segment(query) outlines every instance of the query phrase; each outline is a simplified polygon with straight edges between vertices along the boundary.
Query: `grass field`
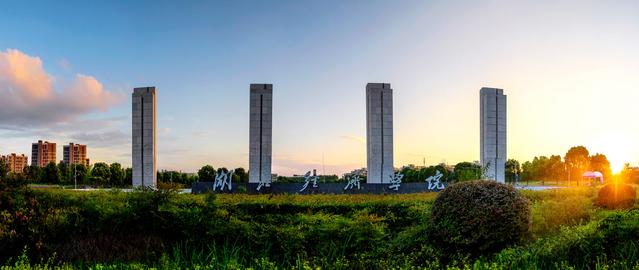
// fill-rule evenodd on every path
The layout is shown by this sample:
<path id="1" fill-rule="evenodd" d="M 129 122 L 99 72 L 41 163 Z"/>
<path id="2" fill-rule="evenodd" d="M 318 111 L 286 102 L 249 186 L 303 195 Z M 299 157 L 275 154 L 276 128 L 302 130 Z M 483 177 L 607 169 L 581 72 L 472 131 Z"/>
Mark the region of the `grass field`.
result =
<path id="1" fill-rule="evenodd" d="M 78 192 L 63 190 L 42 190 L 20 189 L 3 196 L 8 209 L 0 210 L 0 247 L 3 269 L 144 269 L 148 268 L 167 269 L 317 269 L 386 269 L 391 268 L 458 269 L 548 269 L 557 268 L 572 269 L 639 269 L 639 207 L 635 205 L 634 210 L 614 211 L 595 207 L 596 190 L 588 188 L 566 188 L 546 191 L 521 191 L 531 201 L 532 217 L 531 237 L 525 243 L 479 257 L 469 257 L 463 254 L 444 254 L 430 243 L 428 235 L 431 208 L 437 193 L 394 195 L 187 195 L 167 192 L 145 193 L 140 192 L 128 193 L 112 191 Z"/>

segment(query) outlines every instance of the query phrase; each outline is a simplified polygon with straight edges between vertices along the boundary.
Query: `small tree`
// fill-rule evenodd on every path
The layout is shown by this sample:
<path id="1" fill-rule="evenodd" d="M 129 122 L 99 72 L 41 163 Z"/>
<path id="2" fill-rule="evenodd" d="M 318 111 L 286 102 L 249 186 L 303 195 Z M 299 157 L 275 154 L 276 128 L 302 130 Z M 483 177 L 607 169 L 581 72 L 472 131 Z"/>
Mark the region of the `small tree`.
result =
<path id="1" fill-rule="evenodd" d="M 7 176 L 9 171 L 9 167 L 7 163 L 4 158 L 0 158 L 0 180 L 2 180 L 6 179 Z"/>
<path id="2" fill-rule="evenodd" d="M 119 163 L 111 163 L 109 167 L 111 179 L 111 184 L 115 186 L 122 186 L 124 185 L 125 173 L 122 167 Z"/>
<path id="3" fill-rule="evenodd" d="M 51 162 L 45 166 L 43 175 L 44 179 L 44 182 L 52 184 L 59 184 L 60 182 L 60 172 L 57 165 L 53 162 Z"/>
<path id="4" fill-rule="evenodd" d="M 517 160 L 513 159 L 510 159 L 506 161 L 505 165 L 505 169 L 506 181 L 509 182 L 515 182 L 517 177 L 521 172 L 520 164 Z"/>
<path id="5" fill-rule="evenodd" d="M 103 185 L 107 185 L 111 184 L 111 174 L 109 166 L 105 163 L 100 162 L 95 164 L 94 164 L 92 169 L 91 172 L 91 180 L 96 184 Z"/>
<path id="6" fill-rule="evenodd" d="M 236 181 L 244 183 L 247 183 L 248 181 L 248 175 L 244 168 L 240 167 L 241 168 L 236 168 L 234 172 L 234 178 L 237 179 Z"/>
<path id="7" fill-rule="evenodd" d="M 57 166 L 60 173 L 60 182 L 64 184 L 67 184 L 69 181 L 70 180 L 69 167 L 65 162 L 61 161 Z"/>
<path id="8" fill-rule="evenodd" d="M 213 182 L 215 177 L 216 171 L 213 167 L 209 165 L 206 165 L 202 167 L 198 172 L 199 181 L 206 182 Z"/>
<path id="9" fill-rule="evenodd" d="M 133 185 L 132 184 L 132 168 L 126 168 L 125 170 L 124 185 L 127 186 Z"/>

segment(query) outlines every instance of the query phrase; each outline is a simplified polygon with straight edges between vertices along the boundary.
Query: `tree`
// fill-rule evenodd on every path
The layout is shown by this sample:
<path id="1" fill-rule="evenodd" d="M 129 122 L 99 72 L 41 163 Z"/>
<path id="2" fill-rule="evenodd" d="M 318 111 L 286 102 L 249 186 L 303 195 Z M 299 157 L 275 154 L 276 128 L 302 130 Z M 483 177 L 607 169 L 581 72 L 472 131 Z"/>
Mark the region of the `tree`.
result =
<path id="1" fill-rule="evenodd" d="M 91 180 L 96 184 L 103 185 L 107 185 L 111 184 L 110 177 L 111 179 L 111 174 L 109 166 L 105 163 L 101 162 L 94 164 L 90 174 L 91 176 Z"/>
<path id="2" fill-rule="evenodd" d="M 38 183 L 42 182 L 43 176 L 43 169 L 38 166 L 32 165 L 27 167 L 26 171 L 27 175 L 27 181 L 33 183 Z"/>
<path id="3" fill-rule="evenodd" d="M 124 185 L 125 173 L 122 167 L 119 163 L 111 163 L 109 167 L 111 183 L 112 185 L 120 187 Z"/>
<path id="4" fill-rule="evenodd" d="M 131 186 L 132 184 L 132 168 L 126 168 L 125 171 L 124 185 L 127 186 Z"/>
<path id="5" fill-rule="evenodd" d="M 235 181 L 244 183 L 248 183 L 248 175 L 244 168 L 240 167 L 235 169 L 234 174 Z M 235 180 L 236 179 L 238 180 Z"/>
<path id="6" fill-rule="evenodd" d="M 44 182 L 52 184 L 59 184 L 60 182 L 60 172 L 57 166 L 54 162 L 49 162 L 44 169 L 43 178 L 44 176 Z"/>
<path id="7" fill-rule="evenodd" d="M 217 174 L 223 174 L 221 173 L 225 174 L 229 172 L 229 170 L 227 168 L 223 167 L 217 169 Z"/>
<path id="8" fill-rule="evenodd" d="M 198 172 L 198 176 L 200 181 L 203 182 L 213 182 L 215 177 L 216 170 L 211 166 L 209 165 L 204 165 Z"/>
<path id="9" fill-rule="evenodd" d="M 69 183 L 72 184 L 81 184 L 86 182 L 87 172 L 88 171 L 87 167 L 83 164 L 71 164 L 69 167 Z"/>
<path id="10" fill-rule="evenodd" d="M 520 164 L 518 160 L 512 159 L 508 159 L 505 164 L 505 171 L 506 181 L 509 182 L 515 182 L 517 177 L 518 177 L 521 172 Z"/>
<path id="11" fill-rule="evenodd" d="M 555 180 L 557 184 L 559 184 L 559 180 L 565 177 L 565 163 L 561 161 L 561 156 L 557 155 L 552 155 L 549 160 L 548 169 L 549 167 L 550 173 L 550 178 L 556 179 Z"/>
<path id="12" fill-rule="evenodd" d="M 57 166 L 58 166 L 58 170 L 60 171 L 60 182 L 64 184 L 67 184 L 69 181 L 70 180 L 69 167 L 65 162 L 61 161 Z"/>
<path id="13" fill-rule="evenodd" d="M 525 161 L 521 166 L 522 171 L 521 176 L 521 181 L 526 181 L 526 185 L 528 185 L 529 181 L 532 180 L 533 176 L 533 169 L 532 162 L 528 161 Z"/>
<path id="14" fill-rule="evenodd" d="M 568 167 L 569 179 L 569 183 L 573 179 L 581 179 L 582 174 L 589 168 L 589 164 L 590 160 L 589 155 L 589 151 L 583 146 L 576 146 L 569 149 L 564 158 L 565 162 Z"/>
<path id="15" fill-rule="evenodd" d="M 9 167 L 5 159 L 4 158 L 0 158 L 0 180 L 5 180 L 9 172 Z"/>
<path id="16" fill-rule="evenodd" d="M 456 181 L 460 181 L 477 180 L 481 178 L 482 174 L 482 169 L 481 165 L 469 162 L 460 162 L 454 166 L 454 178 Z"/>
<path id="17" fill-rule="evenodd" d="M 609 160 L 607 158 L 604 154 L 600 154 L 598 153 L 590 157 L 590 170 L 594 171 L 598 171 L 603 174 L 604 178 L 604 180 L 612 180 L 612 173 Z"/>

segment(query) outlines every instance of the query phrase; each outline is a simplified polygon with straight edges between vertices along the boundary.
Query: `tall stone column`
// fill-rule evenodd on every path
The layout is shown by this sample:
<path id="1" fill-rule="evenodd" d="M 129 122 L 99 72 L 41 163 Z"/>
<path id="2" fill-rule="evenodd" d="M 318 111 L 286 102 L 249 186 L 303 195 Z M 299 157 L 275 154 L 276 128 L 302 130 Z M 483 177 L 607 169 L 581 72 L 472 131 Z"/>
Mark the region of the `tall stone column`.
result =
<path id="1" fill-rule="evenodd" d="M 157 185 L 157 176 L 156 147 L 157 143 L 156 136 L 156 96 L 155 87 L 143 87 L 139 88 L 135 88 L 132 97 L 132 175 L 133 187 L 148 187 L 155 188 Z"/>
<path id="2" fill-rule="evenodd" d="M 393 107 L 392 90 L 390 84 L 384 83 L 368 83 L 366 87 L 367 129 L 367 183 L 390 183 L 394 173 L 393 160 Z"/>
<path id="3" fill-rule="evenodd" d="M 507 158 L 507 103 L 506 95 L 503 94 L 503 89 L 491 88 L 484 87 L 480 91 L 480 161 L 485 170 L 484 178 L 504 183 L 505 181 L 505 165 Z"/>
<path id="4" fill-rule="evenodd" d="M 250 113 L 249 148 L 249 183 L 271 183 L 272 146 L 272 96 L 273 88 L 272 84 L 250 84 Z"/>

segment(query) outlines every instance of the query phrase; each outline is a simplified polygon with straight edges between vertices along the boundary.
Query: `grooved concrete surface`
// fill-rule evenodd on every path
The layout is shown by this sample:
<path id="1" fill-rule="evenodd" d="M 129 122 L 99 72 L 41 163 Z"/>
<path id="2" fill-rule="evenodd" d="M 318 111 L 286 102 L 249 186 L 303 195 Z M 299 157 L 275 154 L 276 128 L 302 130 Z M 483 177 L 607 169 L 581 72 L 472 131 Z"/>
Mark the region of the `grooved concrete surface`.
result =
<path id="1" fill-rule="evenodd" d="M 486 166 L 485 178 L 495 180 L 499 182 L 505 182 L 505 163 L 507 159 L 507 102 L 506 95 L 503 94 L 503 89 L 491 88 L 484 87 L 480 91 L 480 161 L 482 166 Z"/>
<path id="2" fill-rule="evenodd" d="M 394 173 L 393 168 L 393 105 L 392 90 L 390 84 L 386 83 L 368 83 L 366 87 L 367 133 L 367 183 L 390 183 Z"/>
<path id="3" fill-rule="evenodd" d="M 157 185 L 157 176 L 156 147 L 157 143 L 156 136 L 156 102 L 155 87 L 143 87 L 139 88 L 135 88 L 132 97 L 132 179 L 134 187 L 142 186 L 155 188 Z"/>
<path id="4" fill-rule="evenodd" d="M 273 88 L 272 84 L 250 84 L 250 113 L 249 148 L 249 183 L 271 182 L 272 146 L 272 96 Z"/>

